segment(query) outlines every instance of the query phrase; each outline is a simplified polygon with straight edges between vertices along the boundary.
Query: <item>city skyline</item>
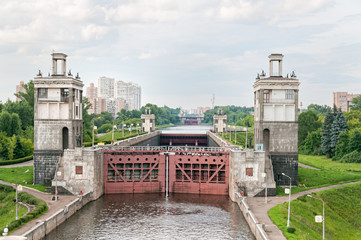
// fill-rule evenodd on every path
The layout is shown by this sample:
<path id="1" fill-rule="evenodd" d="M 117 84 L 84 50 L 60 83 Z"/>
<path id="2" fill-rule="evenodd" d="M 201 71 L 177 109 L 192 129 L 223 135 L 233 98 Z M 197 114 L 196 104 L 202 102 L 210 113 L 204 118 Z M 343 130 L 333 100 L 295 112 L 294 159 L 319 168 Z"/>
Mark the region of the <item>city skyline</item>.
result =
<path id="1" fill-rule="evenodd" d="M 35 77 L 39 68 L 45 76 L 51 69 L 49 62 L 51 51 L 69 54 L 68 60 L 74 74 L 78 73 L 86 86 L 95 81 L 101 76 L 110 76 L 119 80 L 135 82 L 142 86 L 142 104 L 151 103 L 161 106 L 192 108 L 199 106 L 211 106 L 212 93 L 216 95 L 215 105 L 253 106 L 253 86 L 257 74 L 264 70 L 268 76 L 268 54 L 279 53 L 284 55 L 284 76 L 294 70 L 300 82 L 300 100 L 304 107 L 312 103 L 332 105 L 333 92 L 342 91 L 356 94 L 361 92 L 359 69 L 361 34 L 357 31 L 361 18 L 361 3 L 357 1 L 315 1 L 308 3 L 301 1 L 276 1 L 271 3 L 264 1 L 204 1 L 191 2 L 177 1 L 138 1 L 117 3 L 116 1 L 101 2 L 84 0 L 76 3 L 69 1 L 55 1 L 51 3 L 44 1 L 35 1 L 28 3 L 17 1 L 5 2 L 1 10 L 0 38 L 2 42 L 0 62 L 2 69 L 0 76 L 2 85 L 0 98 L 4 102 L 9 98 L 15 100 L 14 92 L 20 81 L 27 82 Z"/>

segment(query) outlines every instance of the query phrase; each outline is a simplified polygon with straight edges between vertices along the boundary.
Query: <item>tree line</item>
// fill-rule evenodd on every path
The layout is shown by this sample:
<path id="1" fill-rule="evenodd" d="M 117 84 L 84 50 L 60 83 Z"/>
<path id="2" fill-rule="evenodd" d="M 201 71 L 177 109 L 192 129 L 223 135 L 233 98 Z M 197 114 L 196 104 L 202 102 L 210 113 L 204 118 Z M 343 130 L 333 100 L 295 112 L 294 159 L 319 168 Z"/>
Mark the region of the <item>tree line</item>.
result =
<path id="1" fill-rule="evenodd" d="M 329 158 L 331 158 L 336 161 L 345 162 L 356 162 L 361 163 L 361 96 L 353 99 L 353 103 L 350 112 L 343 112 L 335 107 L 332 109 L 327 106 L 322 106 L 313 104 L 308 107 L 307 111 L 301 113 L 298 120 L 299 124 L 299 149 L 300 153 L 318 155 L 324 154 Z"/>
<path id="2" fill-rule="evenodd" d="M 253 113 L 254 109 L 253 107 L 243 107 L 237 106 L 231 105 L 233 106 L 217 106 L 212 109 L 209 110 L 204 113 L 204 118 L 203 123 L 209 124 L 213 124 L 213 116 L 218 113 L 218 109 L 222 109 L 222 114 L 228 115 L 227 116 L 227 124 L 232 125 L 251 127 L 255 126 L 254 125 L 254 116 L 250 113 Z"/>

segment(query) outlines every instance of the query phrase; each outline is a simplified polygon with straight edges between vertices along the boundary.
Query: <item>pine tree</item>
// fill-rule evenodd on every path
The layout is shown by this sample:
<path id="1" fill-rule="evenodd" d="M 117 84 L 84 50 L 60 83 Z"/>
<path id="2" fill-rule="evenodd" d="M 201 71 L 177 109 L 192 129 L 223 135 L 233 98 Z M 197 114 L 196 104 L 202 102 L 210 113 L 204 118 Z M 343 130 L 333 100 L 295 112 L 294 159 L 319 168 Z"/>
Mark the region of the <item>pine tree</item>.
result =
<path id="1" fill-rule="evenodd" d="M 322 128 L 321 145 L 321 149 L 324 154 L 328 154 L 326 155 L 330 158 L 332 154 L 331 140 L 332 132 L 332 124 L 335 117 L 333 116 L 335 116 L 334 112 L 330 111 L 328 111 L 325 117 L 324 122 Z"/>
<path id="2" fill-rule="evenodd" d="M 348 130 L 347 124 L 346 121 L 344 114 L 340 111 L 338 111 L 333 114 L 335 114 L 333 122 L 331 128 L 331 140 L 330 145 L 332 153 L 334 153 L 337 145 L 339 134 Z"/>

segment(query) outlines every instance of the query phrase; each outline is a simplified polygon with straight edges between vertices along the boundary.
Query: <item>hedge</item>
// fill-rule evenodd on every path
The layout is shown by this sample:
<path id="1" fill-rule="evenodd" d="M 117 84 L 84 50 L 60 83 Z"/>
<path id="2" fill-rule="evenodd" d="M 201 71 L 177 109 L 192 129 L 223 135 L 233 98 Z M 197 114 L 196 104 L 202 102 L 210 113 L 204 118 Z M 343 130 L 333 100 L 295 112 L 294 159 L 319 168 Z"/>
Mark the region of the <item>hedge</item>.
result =
<path id="1" fill-rule="evenodd" d="M 17 220 L 12 221 L 8 226 L 8 231 L 10 232 L 20 227 L 21 226 L 46 212 L 48 209 L 48 207 L 45 201 L 38 199 L 31 195 L 25 192 L 22 192 L 18 194 L 18 199 L 27 204 L 36 206 L 31 212 L 23 216 Z M 8 192 L 11 191 L 15 191 L 15 189 L 9 186 L 3 185 L 0 184 L 0 190 L 3 190 Z M 4 228 L 0 228 L 0 233 L 3 232 Z"/>
<path id="2" fill-rule="evenodd" d="M 33 155 L 31 155 L 29 156 L 17 159 L 11 160 L 6 160 L 4 161 L 0 160 L 0 166 L 6 165 L 10 165 L 15 164 L 22 163 L 33 159 Z"/>

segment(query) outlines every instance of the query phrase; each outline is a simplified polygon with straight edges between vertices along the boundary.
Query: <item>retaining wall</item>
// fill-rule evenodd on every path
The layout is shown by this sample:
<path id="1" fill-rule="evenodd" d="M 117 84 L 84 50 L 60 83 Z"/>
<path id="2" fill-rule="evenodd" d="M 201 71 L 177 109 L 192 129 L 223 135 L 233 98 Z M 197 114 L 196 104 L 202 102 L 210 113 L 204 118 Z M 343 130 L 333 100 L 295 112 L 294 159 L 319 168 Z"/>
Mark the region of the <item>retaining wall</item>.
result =
<path id="1" fill-rule="evenodd" d="M 34 227 L 27 232 L 22 235 L 22 236 L 27 237 L 28 240 L 39 240 L 43 238 L 52 231 L 58 226 L 65 221 L 70 217 L 76 212 L 89 202 L 93 200 L 92 193 L 88 193 L 76 199 L 67 205 L 66 205 L 64 209 L 60 210 L 48 218 L 43 221 L 39 221 L 39 223 Z"/>
<path id="2" fill-rule="evenodd" d="M 252 212 L 251 210 L 250 212 L 248 205 L 245 200 L 247 198 L 242 197 L 241 198 L 239 193 L 236 195 L 238 196 L 236 201 L 239 207 L 242 212 L 244 217 L 248 224 L 253 234 L 257 240 L 269 240 L 269 238 L 265 231 L 264 230 L 262 224 L 259 223 L 259 222 Z"/>

